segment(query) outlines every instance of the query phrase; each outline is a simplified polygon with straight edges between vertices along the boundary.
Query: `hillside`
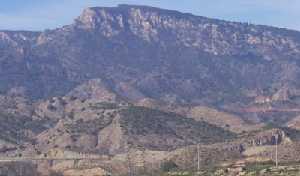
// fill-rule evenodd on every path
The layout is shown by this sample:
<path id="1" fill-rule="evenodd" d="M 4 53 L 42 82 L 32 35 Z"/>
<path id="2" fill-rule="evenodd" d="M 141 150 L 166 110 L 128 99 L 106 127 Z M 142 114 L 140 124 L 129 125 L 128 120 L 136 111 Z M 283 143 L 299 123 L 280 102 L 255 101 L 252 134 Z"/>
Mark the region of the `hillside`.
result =
<path id="1" fill-rule="evenodd" d="M 199 143 L 206 144 L 218 142 L 234 138 L 236 135 L 233 133 L 206 122 L 198 122 L 194 120 L 174 113 L 170 113 L 144 107 L 140 107 L 127 104 L 121 104 L 118 102 L 113 102 L 101 101 L 93 102 L 92 99 L 79 99 L 71 101 L 65 101 L 64 107 L 57 107 L 53 106 L 52 114 L 58 113 L 62 111 L 64 115 L 56 117 L 54 114 L 52 116 L 60 119 L 56 126 L 42 133 L 37 136 L 37 148 L 46 151 L 52 148 L 61 148 L 65 149 L 85 152 L 108 153 L 112 154 L 116 153 L 125 152 L 130 148 L 143 148 L 151 150 L 168 150 L 178 148 L 187 145 Z"/>
<path id="2" fill-rule="evenodd" d="M 21 87 L 30 99 L 46 98 L 65 94 L 77 85 L 94 78 L 102 78 L 116 93 L 134 101 L 147 97 L 169 102 L 198 104 L 202 103 L 221 106 L 225 104 L 240 102 L 244 104 L 255 102 L 255 98 L 273 96 L 272 101 L 285 101 L 290 100 L 296 103 L 299 95 L 298 75 L 299 69 L 298 60 L 300 49 L 300 36 L 299 32 L 283 29 L 217 20 L 156 8 L 141 6 L 122 5 L 111 8 L 88 8 L 76 19 L 74 23 L 54 30 L 49 30 L 38 33 L 11 32 L 3 31 L 0 43 L 5 52 L 1 52 L 1 91 L 5 93 L 11 89 Z"/>
<path id="3" fill-rule="evenodd" d="M 86 9 L 72 23 L 59 28 L 39 32 L 21 31 L 0 31 L 0 158 L 7 158 L 0 168 L 9 168 L 10 175 L 19 174 L 13 171 L 16 166 L 25 167 L 32 167 L 32 174 L 43 172 L 49 175 L 52 171 L 58 174 L 71 175 L 77 173 L 88 175 L 96 172 L 129 174 L 133 171 L 147 173 L 151 172 L 160 173 L 162 164 L 168 164 L 182 170 L 195 169 L 197 146 L 200 147 L 201 167 L 211 169 L 217 167 L 229 166 L 240 160 L 246 163 L 260 161 L 273 162 L 275 138 L 279 136 L 280 159 L 289 162 L 298 162 L 300 131 L 299 123 L 300 107 L 300 32 L 267 26 L 225 21 L 168 10 L 145 6 L 120 5 L 116 7 L 91 7 Z M 33 158 L 37 160 L 29 162 L 23 158 Z"/>

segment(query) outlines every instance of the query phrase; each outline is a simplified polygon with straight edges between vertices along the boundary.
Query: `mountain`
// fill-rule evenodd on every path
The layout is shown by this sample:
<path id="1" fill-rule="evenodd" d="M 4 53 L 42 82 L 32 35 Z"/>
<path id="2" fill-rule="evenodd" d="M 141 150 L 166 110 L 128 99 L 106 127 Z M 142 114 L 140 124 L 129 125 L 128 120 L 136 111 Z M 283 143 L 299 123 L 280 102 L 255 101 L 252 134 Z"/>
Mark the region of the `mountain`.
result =
<path id="1" fill-rule="evenodd" d="M 279 143 L 286 153 L 282 158 L 291 161 L 299 160 L 292 153 L 297 152 L 300 136 L 297 125 L 300 109 L 300 32 L 291 30 L 267 26 L 225 21 L 146 6 L 120 5 L 116 7 L 93 7 L 85 9 L 79 17 L 71 24 L 55 29 L 38 32 L 22 31 L 0 31 L 0 156 L 55 157 L 79 157 L 84 154 L 106 158 L 107 162 L 99 161 L 94 163 L 98 168 L 87 168 L 96 171 L 127 172 L 131 152 L 133 159 L 141 160 L 141 153 L 150 156 L 153 160 L 148 163 L 168 161 L 181 168 L 185 168 L 186 150 L 195 152 L 195 144 L 201 145 L 202 165 L 208 165 L 232 163 L 238 159 L 269 158 L 274 148 L 276 135 L 280 137 Z M 38 171 L 51 168 L 62 173 L 67 172 L 76 172 L 75 164 L 66 161 L 50 163 L 38 164 Z M 78 164 L 90 164 L 85 160 Z"/>
<path id="2" fill-rule="evenodd" d="M 89 79 L 98 78 L 105 79 L 117 93 L 132 100 L 148 97 L 170 102 L 189 103 L 202 103 L 217 104 L 227 102 L 248 102 L 250 96 L 273 95 L 286 86 L 296 99 L 298 95 L 298 65 L 300 33 L 295 31 L 265 26 L 259 26 L 242 23 L 229 22 L 201 17 L 156 8 L 140 6 L 121 5 L 117 7 L 107 8 L 98 7 L 85 9 L 73 24 L 56 29 L 42 32 L 1 32 L 1 48 L 6 51 L 1 53 L 1 91 L 6 92 L 13 88 L 22 87 L 31 99 L 37 99 L 66 94 L 75 86 Z"/>

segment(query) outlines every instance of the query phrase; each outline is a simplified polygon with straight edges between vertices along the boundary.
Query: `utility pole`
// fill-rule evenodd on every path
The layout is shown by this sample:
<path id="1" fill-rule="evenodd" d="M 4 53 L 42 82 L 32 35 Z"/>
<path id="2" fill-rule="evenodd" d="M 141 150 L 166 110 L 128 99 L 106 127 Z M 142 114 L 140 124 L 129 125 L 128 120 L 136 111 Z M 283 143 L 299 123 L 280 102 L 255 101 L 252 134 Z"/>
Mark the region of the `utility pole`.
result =
<path id="1" fill-rule="evenodd" d="M 276 151 L 275 156 L 276 154 L 275 158 L 276 156 L 276 167 L 278 167 L 278 134 L 276 134 L 275 137 Z"/>
<path id="2" fill-rule="evenodd" d="M 151 176 L 154 176 L 154 166 L 153 168 L 154 162 L 154 156 L 152 155 L 154 155 L 152 152 L 151 157 L 151 169 L 150 167 Z"/>
<path id="3" fill-rule="evenodd" d="M 184 168 L 184 169 L 186 172 L 189 168 L 188 159 L 189 161 L 189 148 L 188 143 L 186 137 L 184 140 L 184 147 L 183 154 L 183 158 L 184 164 L 183 162 Z"/>
<path id="4" fill-rule="evenodd" d="M 20 135 L 20 131 L 17 130 L 17 157 L 21 157 L 21 147 L 20 149 L 21 142 Z M 22 175 L 23 174 L 22 171 L 22 167 L 21 169 L 22 166 L 20 162 L 19 164 L 16 165 L 20 165 L 16 168 L 18 168 L 18 174 Z"/>
<path id="5" fill-rule="evenodd" d="M 273 160 L 273 148 L 272 151 L 270 153 L 270 158 L 272 162 Z"/>
<path id="6" fill-rule="evenodd" d="M 197 170 L 199 173 L 200 169 L 200 146 L 198 142 L 197 147 Z"/>
<path id="7" fill-rule="evenodd" d="M 142 150 L 142 165 L 143 169 L 142 167 L 143 171 L 143 175 L 144 174 L 148 173 L 145 171 L 147 171 L 146 164 L 146 155 L 145 157 L 146 153 L 146 152 L 144 148 Z"/>

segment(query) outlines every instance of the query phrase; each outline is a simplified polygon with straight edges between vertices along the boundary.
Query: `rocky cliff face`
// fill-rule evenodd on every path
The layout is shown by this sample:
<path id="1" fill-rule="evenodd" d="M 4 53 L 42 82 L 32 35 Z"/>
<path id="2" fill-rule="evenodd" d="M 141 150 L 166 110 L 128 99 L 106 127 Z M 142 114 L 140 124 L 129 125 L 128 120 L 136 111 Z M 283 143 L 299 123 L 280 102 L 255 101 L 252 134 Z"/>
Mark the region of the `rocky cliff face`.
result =
<path id="1" fill-rule="evenodd" d="M 23 88 L 28 96 L 33 99 L 64 95 L 75 86 L 87 80 L 95 78 L 102 78 L 115 92 L 132 100 L 137 100 L 147 97 L 169 102 L 184 103 L 207 103 L 211 104 L 240 101 L 245 102 L 249 100 L 247 91 L 256 92 L 257 96 L 261 94 L 275 94 L 277 90 L 286 87 L 297 90 L 299 86 L 297 81 L 299 70 L 298 61 L 300 49 L 299 41 L 300 36 L 299 32 L 270 27 L 216 20 L 157 8 L 138 6 L 121 5 L 113 8 L 88 8 L 76 19 L 74 23 L 54 30 L 50 30 L 39 33 L 21 32 L 1 32 L 1 38 L 0 42 L 3 49 L 0 56 L 1 66 L 1 91 L 6 92 L 13 88 Z"/>
<path id="2" fill-rule="evenodd" d="M 299 45 L 298 40 L 282 33 L 277 29 L 264 26 L 259 26 L 214 20 L 203 17 L 198 17 L 188 14 L 183 14 L 173 11 L 167 11 L 155 8 L 136 6 L 121 5 L 117 8 L 87 8 L 77 20 L 77 25 L 81 28 L 88 30 L 96 30 L 106 37 L 113 37 L 125 32 L 129 32 L 139 37 L 144 40 L 151 42 L 161 42 L 167 39 L 173 40 L 177 44 L 188 47 L 197 48 L 214 55 L 241 55 L 241 48 L 245 52 L 256 51 L 257 55 L 262 55 L 267 59 L 277 56 L 276 53 L 270 51 L 276 51 L 280 53 L 286 49 L 290 51 L 283 54 L 299 54 Z"/>

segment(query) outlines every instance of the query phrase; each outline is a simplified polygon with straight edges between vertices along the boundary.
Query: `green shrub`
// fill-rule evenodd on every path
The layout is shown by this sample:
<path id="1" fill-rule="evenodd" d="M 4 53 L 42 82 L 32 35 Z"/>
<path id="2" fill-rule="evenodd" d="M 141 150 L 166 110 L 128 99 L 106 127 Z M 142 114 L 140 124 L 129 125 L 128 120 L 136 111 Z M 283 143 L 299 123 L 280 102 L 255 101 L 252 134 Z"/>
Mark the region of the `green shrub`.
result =
<path id="1" fill-rule="evenodd" d="M 162 162 L 161 169 L 163 172 L 168 172 L 173 171 L 179 168 L 178 167 L 173 161 L 167 161 L 163 163 Z"/>

